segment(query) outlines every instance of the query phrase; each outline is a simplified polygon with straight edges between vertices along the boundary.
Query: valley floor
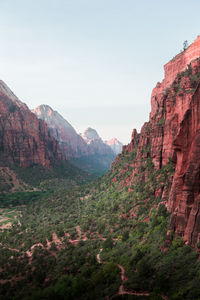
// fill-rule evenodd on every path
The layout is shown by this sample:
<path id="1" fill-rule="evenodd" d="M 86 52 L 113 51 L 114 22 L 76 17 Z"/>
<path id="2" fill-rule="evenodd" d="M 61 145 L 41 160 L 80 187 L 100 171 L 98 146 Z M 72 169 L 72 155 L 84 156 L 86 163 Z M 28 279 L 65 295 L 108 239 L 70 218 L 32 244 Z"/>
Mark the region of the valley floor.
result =
<path id="1" fill-rule="evenodd" d="M 171 236 L 171 241 L 165 240 L 170 216 L 160 198 L 155 198 L 147 182 L 137 183 L 130 192 L 116 182 L 110 183 L 116 175 L 110 171 L 103 177 L 81 187 L 58 189 L 54 191 L 42 192 L 33 192 L 7 195 L 8 205 L 3 201 L 1 211 L 1 222 L 9 224 L 9 228 L 2 228 L 0 232 L 0 293 L 2 299 L 26 300 L 39 299 L 89 299 L 166 299 L 200 299 L 199 277 L 200 271 L 200 263 L 198 259 L 198 253 L 182 242 L 181 238 Z M 169 168 L 165 170 L 163 174 L 168 174 Z"/>

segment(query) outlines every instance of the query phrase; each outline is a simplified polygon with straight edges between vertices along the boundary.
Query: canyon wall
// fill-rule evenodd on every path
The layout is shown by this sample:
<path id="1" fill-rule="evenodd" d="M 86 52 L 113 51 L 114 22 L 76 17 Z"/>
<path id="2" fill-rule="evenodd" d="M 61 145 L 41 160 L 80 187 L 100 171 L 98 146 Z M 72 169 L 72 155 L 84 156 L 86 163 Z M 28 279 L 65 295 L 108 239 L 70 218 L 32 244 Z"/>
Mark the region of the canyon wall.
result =
<path id="1" fill-rule="evenodd" d="M 58 143 L 51 135 L 46 125 L 42 120 L 38 120 L 36 116 L 29 110 L 27 106 L 18 99 L 6 85 L 3 81 L 0 81 L 0 164 L 4 165 L 8 163 L 15 163 L 22 167 L 27 167 L 36 164 L 49 167 L 57 161 L 63 158 Z"/>
<path id="2" fill-rule="evenodd" d="M 168 209 L 171 213 L 170 229 L 183 238 L 185 242 L 193 246 L 200 241 L 200 83 L 200 35 L 194 43 L 187 48 L 184 52 L 179 54 L 164 67 L 165 71 L 165 77 L 162 83 L 158 83 L 152 92 L 151 99 L 151 110 L 149 122 L 144 124 L 139 135 L 134 129 L 133 133 L 131 143 L 123 148 L 124 153 L 136 151 L 136 159 L 132 162 L 133 169 L 132 174 L 122 183 L 130 188 L 140 170 L 141 162 L 150 158 L 153 163 L 154 169 L 158 170 L 167 165 L 168 161 L 172 161 L 175 169 L 174 175 L 170 177 L 170 184 L 155 192 L 155 196 L 160 196 L 162 201 L 165 202 Z M 120 158 L 119 155 L 113 165 L 114 166 Z"/>
<path id="3" fill-rule="evenodd" d="M 190 62 L 196 58 L 200 57 L 200 36 L 198 36 L 194 42 L 184 51 L 177 55 L 170 61 L 164 66 L 165 77 L 164 82 L 165 88 L 169 87 L 173 82 L 175 79 L 177 75 L 177 74 L 183 72 L 186 67 Z"/>
<path id="4" fill-rule="evenodd" d="M 61 116 L 58 112 L 53 110 L 50 106 L 46 105 L 40 105 L 35 109 L 31 111 L 40 119 L 43 120 L 47 123 L 49 129 L 54 137 L 59 143 L 62 152 L 66 159 L 74 158 L 78 158 L 80 157 L 89 155 L 89 151 L 88 147 L 86 143 L 81 136 L 77 134 L 75 130 L 68 121 Z"/>
<path id="5" fill-rule="evenodd" d="M 111 164 L 116 156 L 113 151 L 111 147 L 102 141 L 95 129 L 87 128 L 82 135 L 79 135 L 69 122 L 62 117 L 59 113 L 47 105 L 41 105 L 32 111 L 39 119 L 45 121 L 51 133 L 58 142 L 62 153 L 64 157 L 77 167 L 82 169 L 97 176 L 104 174 L 105 172 L 109 170 Z"/>

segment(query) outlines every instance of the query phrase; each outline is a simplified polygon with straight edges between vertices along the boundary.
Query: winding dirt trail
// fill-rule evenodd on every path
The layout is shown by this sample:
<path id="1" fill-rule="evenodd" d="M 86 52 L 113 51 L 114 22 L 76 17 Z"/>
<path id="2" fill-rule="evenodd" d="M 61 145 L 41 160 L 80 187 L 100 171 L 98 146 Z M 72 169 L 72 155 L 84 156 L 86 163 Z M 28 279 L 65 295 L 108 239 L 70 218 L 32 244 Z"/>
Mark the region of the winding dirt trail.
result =
<path id="1" fill-rule="evenodd" d="M 147 291 L 135 292 L 137 291 L 131 291 L 125 290 L 124 285 L 124 284 L 128 279 L 128 278 L 125 274 L 125 268 L 121 265 L 117 263 L 116 264 L 120 270 L 120 274 L 122 283 L 119 287 L 117 294 L 115 294 L 109 298 L 109 296 L 106 296 L 106 300 L 113 299 L 120 295 L 132 295 L 140 297 L 141 296 L 147 296 L 147 297 L 151 295 L 151 293 Z M 63 238 L 59 239 L 56 233 L 52 233 L 52 241 L 46 240 L 46 247 L 41 243 L 40 242 L 31 246 L 31 248 L 25 252 L 29 259 L 29 264 L 31 263 L 34 250 L 35 247 L 40 247 L 43 249 L 50 250 L 52 242 L 54 242 L 56 246 L 56 247 L 59 251 L 62 247 L 63 242 Z M 78 225 L 75 227 L 79 238 L 74 240 L 70 239 L 70 234 L 67 232 L 65 232 L 65 236 L 68 237 L 70 243 L 76 245 L 81 241 L 86 241 L 87 239 L 86 234 L 88 233 L 84 232 L 82 237 L 81 227 Z M 8 280 L 0 280 L 0 284 L 8 282 L 10 282 L 10 283 L 12 287 L 13 282 L 24 278 L 22 277 L 16 277 L 16 276 Z M 104 263 L 100 256 L 102 251 L 103 251 L 103 248 L 100 248 L 99 252 L 96 256 L 97 262 L 100 264 Z M 91 240 L 95 240 L 97 239 L 105 241 L 106 239 L 97 232 L 95 233 L 98 234 L 98 238 L 93 239 Z M 164 300 L 169 300 L 167 296 L 160 294 L 160 297 Z M 55 251 L 50 251 L 53 256 L 57 257 L 57 255 Z M 17 249 L 7 248 L 10 250 L 18 252 L 21 250 Z M 118 239 L 113 239 L 116 244 L 117 240 Z M 0 272 L 2 271 L 4 270 L 0 270 Z"/>
<path id="2" fill-rule="evenodd" d="M 79 225 L 75 227 L 79 238 L 80 240 L 81 238 L 82 233 Z"/>
<path id="3" fill-rule="evenodd" d="M 122 282 L 124 282 L 128 280 L 128 279 L 125 275 L 125 269 L 122 265 L 118 264 L 116 265 L 120 268 L 121 272 L 121 278 Z"/>
<path id="4" fill-rule="evenodd" d="M 137 292 L 129 291 L 125 290 L 124 287 L 123 283 L 128 280 L 128 277 L 125 276 L 125 269 L 122 265 L 118 264 L 116 265 L 120 268 L 121 272 L 120 271 L 121 276 L 122 284 L 120 285 L 118 293 L 114 296 L 121 295 L 127 295 L 144 296 L 149 296 L 150 294 L 149 292 L 145 291 L 141 292 Z"/>
<path id="5" fill-rule="evenodd" d="M 101 257 L 100 259 L 100 255 L 103 250 L 103 248 L 101 248 L 99 253 L 98 253 L 96 257 L 97 257 L 97 260 L 100 265 L 102 262 Z"/>
<path id="6" fill-rule="evenodd" d="M 118 292 L 115 296 L 115 297 L 119 295 L 127 295 L 142 296 L 150 296 L 150 293 L 146 291 L 141 292 L 137 292 L 129 291 L 125 290 L 123 285 L 121 285 Z"/>
<path id="7" fill-rule="evenodd" d="M 114 299 L 116 297 L 120 295 L 126 295 L 143 296 L 150 296 L 150 293 L 146 291 L 139 292 L 129 291 L 124 289 L 124 287 L 123 283 L 128 280 L 128 276 L 127 278 L 125 274 L 125 269 L 122 265 L 118 264 L 117 265 L 121 272 L 120 272 L 122 283 L 119 288 L 118 293 L 112 296 L 110 299 Z M 102 259 L 101 259 L 100 255 L 103 250 L 103 248 L 102 247 L 96 257 L 99 264 L 103 263 Z M 169 299 L 165 298 L 162 296 L 164 300 L 168 300 Z M 109 299 L 108 295 L 107 297 L 106 295 L 106 299 Z"/>
<path id="8" fill-rule="evenodd" d="M 42 243 L 38 243 L 33 245 L 32 245 L 30 249 L 31 250 L 27 250 L 26 253 L 29 258 L 32 257 L 34 250 L 35 247 L 42 247 L 40 248 L 44 249 L 44 245 Z"/>

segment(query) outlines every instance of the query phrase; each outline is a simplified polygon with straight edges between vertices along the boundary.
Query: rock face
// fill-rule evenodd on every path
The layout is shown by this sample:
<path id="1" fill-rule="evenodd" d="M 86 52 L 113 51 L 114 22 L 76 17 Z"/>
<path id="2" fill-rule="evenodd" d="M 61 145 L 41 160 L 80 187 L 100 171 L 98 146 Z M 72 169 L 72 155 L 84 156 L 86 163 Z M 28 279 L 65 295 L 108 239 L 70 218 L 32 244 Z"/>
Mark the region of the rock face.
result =
<path id="1" fill-rule="evenodd" d="M 77 134 L 74 128 L 70 125 L 68 121 L 63 118 L 59 113 L 53 110 L 50 106 L 46 105 L 41 105 L 32 111 L 39 119 L 44 120 L 47 124 L 51 132 L 57 141 L 59 142 L 61 150 L 66 159 L 75 158 L 77 158 L 88 155 L 88 147 L 87 145 L 81 136 Z"/>
<path id="2" fill-rule="evenodd" d="M 115 156 L 113 151 L 110 146 L 109 146 L 105 143 L 102 140 L 95 129 L 89 128 L 87 128 L 82 135 L 83 138 L 89 147 L 90 151 L 93 155 L 110 155 L 113 160 Z"/>
<path id="3" fill-rule="evenodd" d="M 200 36 L 198 36 L 194 42 L 187 48 L 187 50 L 182 52 L 176 56 L 169 62 L 164 66 L 165 77 L 164 82 L 165 88 L 169 87 L 172 84 L 176 77 L 178 73 L 180 73 L 184 71 L 186 67 L 190 62 L 196 58 L 200 57 Z"/>
<path id="4" fill-rule="evenodd" d="M 133 163 L 133 173 L 122 183 L 130 187 L 136 175 L 140 172 L 141 162 L 150 159 L 153 163 L 155 169 L 158 170 L 167 165 L 168 161 L 172 159 L 175 169 L 175 174 L 170 178 L 169 187 L 165 186 L 160 190 L 155 192 L 156 197 L 159 194 L 162 200 L 167 202 L 168 210 L 172 213 L 170 229 L 183 238 L 185 242 L 193 246 L 200 241 L 200 58 L 200 35 L 194 43 L 186 49 L 183 53 L 179 54 L 167 64 L 165 66 L 165 77 L 161 84 L 159 82 L 153 90 L 151 98 L 151 110 L 149 122 L 144 124 L 139 135 L 134 129 L 131 142 L 128 146 L 123 146 L 123 152 L 136 152 L 136 158 Z M 118 156 L 114 165 L 121 158 Z"/>
<path id="5" fill-rule="evenodd" d="M 38 120 L 36 116 L 29 110 L 27 106 L 18 99 L 6 85 L 3 81 L 0 81 L 0 161 L 1 165 L 5 165 L 5 163 L 15 163 L 22 167 L 27 167 L 36 164 L 49 167 L 58 160 L 63 158 L 56 140 L 51 135 L 46 125 L 42 120 Z"/>
<path id="6" fill-rule="evenodd" d="M 81 135 L 77 134 L 74 128 L 70 125 L 68 121 L 63 118 L 60 114 L 47 105 L 41 105 L 32 111 L 38 118 L 46 122 L 51 133 L 58 142 L 62 153 L 66 159 L 71 161 L 75 165 L 80 168 L 88 172 L 95 174 L 101 175 L 106 172 L 109 168 L 115 157 L 115 155 L 111 148 L 105 144 L 94 129 L 89 128 Z"/>
<path id="7" fill-rule="evenodd" d="M 94 140 L 99 140 L 100 138 L 96 130 L 89 127 L 81 134 L 81 135 L 86 142 L 88 144 L 89 144 Z"/>
<path id="8" fill-rule="evenodd" d="M 113 151 L 115 154 L 115 155 L 119 155 L 117 154 L 121 153 L 123 145 L 121 142 L 120 142 L 115 138 L 114 138 L 110 140 L 105 142 L 108 146 L 110 146 Z"/>

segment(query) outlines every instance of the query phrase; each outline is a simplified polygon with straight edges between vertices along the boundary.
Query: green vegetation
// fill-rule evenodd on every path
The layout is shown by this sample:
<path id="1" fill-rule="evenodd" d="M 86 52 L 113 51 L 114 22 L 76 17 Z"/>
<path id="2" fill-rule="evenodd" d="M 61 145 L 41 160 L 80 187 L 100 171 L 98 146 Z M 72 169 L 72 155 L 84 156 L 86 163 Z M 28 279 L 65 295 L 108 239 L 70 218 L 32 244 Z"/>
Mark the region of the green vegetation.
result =
<path id="1" fill-rule="evenodd" d="M 164 116 L 163 118 L 159 120 L 158 125 L 158 126 L 162 126 L 161 127 L 164 125 L 165 121 Z"/>
<path id="2" fill-rule="evenodd" d="M 133 173 L 136 157 L 136 150 L 130 153 L 126 151 L 119 157 L 112 170 L 101 178 L 81 186 L 77 186 L 45 191 L 24 192 L 9 194 L 1 194 L 0 201 L 4 214 L 12 218 L 12 227 L 0 231 L 0 264 L 1 268 L 0 279 L 0 294 L 3 299 L 23 300 L 42 299 L 103 299 L 107 297 L 115 299 L 164 299 L 163 296 L 169 299 L 200 299 L 200 289 L 198 284 L 200 277 L 200 264 L 197 253 L 178 238 L 171 236 L 171 241 L 166 239 L 170 216 L 160 198 L 155 196 L 155 190 L 170 187 L 169 178 L 174 172 L 173 166 L 170 160 L 167 165 L 156 171 L 150 158 L 141 159 L 139 172 L 131 183 L 129 193 L 123 181 Z M 133 294 L 117 295 L 122 283 L 124 291 Z M 122 280 L 120 266 L 123 266 L 127 278 Z M 151 149 L 149 145 L 141 151 L 147 155 Z"/>
<path id="3" fill-rule="evenodd" d="M 174 83 L 173 82 L 173 87 L 175 92 L 175 96 L 178 92 L 190 93 L 194 93 L 196 89 L 199 82 L 200 77 L 200 73 L 197 69 L 194 74 L 194 72 L 192 69 L 191 64 L 189 64 L 186 70 L 178 74 L 178 75 Z M 190 89 L 186 89 L 183 87 L 181 87 L 181 79 L 184 77 L 188 77 L 190 81 L 191 88 Z"/>
<path id="4" fill-rule="evenodd" d="M 62 161 L 57 163 L 54 167 L 50 168 L 44 167 L 38 165 L 34 165 L 30 167 L 26 168 L 22 168 L 16 165 L 11 165 L 12 170 L 16 173 L 18 178 L 24 182 L 30 187 L 35 187 L 52 189 L 52 188 L 56 187 L 57 189 L 62 188 L 70 187 L 79 185 L 88 181 L 92 179 L 93 177 L 87 173 L 79 169 L 67 161 Z"/>
<path id="5" fill-rule="evenodd" d="M 20 212 L 15 209 L 11 209 L 8 208 L 4 209 L 0 209 L 0 228 L 3 229 L 7 227 L 7 228 L 11 227 L 11 225 L 15 223 L 16 225 L 17 223 L 17 217 L 18 219 Z M 4 226 L 7 225 L 6 227 Z"/>
<path id="6" fill-rule="evenodd" d="M 48 194 L 48 196 L 51 192 L 50 191 L 46 192 L 42 191 L 34 191 L 32 192 L 16 192 L 14 193 L 0 194 L 0 208 L 5 208 L 10 206 L 13 207 L 21 205 L 29 204 L 32 202 L 42 198 L 44 195 Z"/>
<path id="7" fill-rule="evenodd" d="M 186 39 L 183 43 L 183 51 L 184 51 L 188 48 L 189 44 L 188 46 L 188 41 Z"/>
<path id="8" fill-rule="evenodd" d="M 70 160 L 71 163 L 76 166 L 82 170 L 89 172 L 92 176 L 97 177 L 104 175 L 108 170 L 110 167 L 110 162 L 114 160 L 114 156 L 108 155 L 92 155 L 88 156 L 84 156 L 79 158 L 74 158 Z"/>

